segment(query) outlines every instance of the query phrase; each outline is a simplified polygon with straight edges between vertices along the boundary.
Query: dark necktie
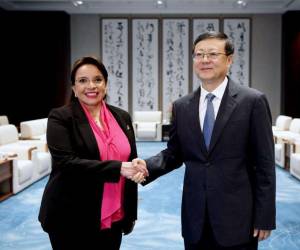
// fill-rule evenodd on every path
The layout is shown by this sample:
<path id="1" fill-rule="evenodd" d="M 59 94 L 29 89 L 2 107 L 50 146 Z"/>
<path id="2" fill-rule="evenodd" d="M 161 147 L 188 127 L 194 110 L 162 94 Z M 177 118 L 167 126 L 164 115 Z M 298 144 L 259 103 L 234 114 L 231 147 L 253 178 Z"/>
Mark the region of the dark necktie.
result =
<path id="1" fill-rule="evenodd" d="M 215 120 L 214 109 L 213 104 L 212 102 L 215 96 L 214 94 L 209 93 L 206 95 L 207 103 L 207 107 L 205 116 L 204 120 L 203 131 L 205 142 L 207 149 L 209 149 L 209 146 L 213 129 Z"/>

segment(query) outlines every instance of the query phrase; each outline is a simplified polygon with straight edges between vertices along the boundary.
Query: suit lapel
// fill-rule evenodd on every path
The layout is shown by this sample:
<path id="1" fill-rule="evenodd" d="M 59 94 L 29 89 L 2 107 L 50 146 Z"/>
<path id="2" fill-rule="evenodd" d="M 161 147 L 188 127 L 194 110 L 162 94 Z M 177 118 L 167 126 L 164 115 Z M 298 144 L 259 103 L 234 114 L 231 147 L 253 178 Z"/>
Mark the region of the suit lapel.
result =
<path id="1" fill-rule="evenodd" d="M 106 104 L 108 108 L 113 115 L 117 122 L 128 139 L 130 144 L 132 145 L 134 144 L 134 140 L 132 138 L 129 133 L 132 128 L 132 124 L 126 124 L 128 123 L 124 121 L 126 120 L 120 116 L 120 113 L 119 113 L 111 106 L 107 104 Z"/>
<path id="2" fill-rule="evenodd" d="M 207 151 L 202 130 L 200 125 L 199 114 L 199 106 L 201 89 L 200 86 L 195 92 L 190 101 L 190 105 L 187 105 L 187 106 L 189 110 L 186 110 L 186 114 L 189 115 L 188 119 L 190 122 L 190 126 L 191 131 L 195 131 L 194 134 L 196 138 L 199 138 L 200 148 L 203 154 L 206 155 L 207 155 Z M 198 132 L 199 130 L 200 132 L 200 133 Z M 199 133 L 199 135 L 196 134 Z"/>
<path id="3" fill-rule="evenodd" d="M 88 150 L 92 155 L 94 159 L 100 159 L 100 156 L 96 139 L 90 126 L 87 118 L 79 102 L 76 100 L 73 104 L 73 110 L 74 116 L 77 122 L 77 125 L 81 135 L 83 134 L 82 139 L 85 143 L 85 144 L 88 149 Z"/>
<path id="4" fill-rule="evenodd" d="M 211 152 L 216 144 L 222 133 L 224 128 L 228 121 L 237 104 L 235 97 L 238 91 L 237 87 L 238 86 L 229 79 L 228 84 L 224 93 L 217 116 L 214 126 L 210 145 L 209 152 Z"/>
<path id="5" fill-rule="evenodd" d="M 132 124 L 131 119 L 126 119 L 125 115 L 124 118 L 119 111 L 118 113 L 118 109 L 108 104 L 106 104 L 108 108 L 116 120 L 122 130 L 127 138 L 129 142 L 131 150 L 130 158 L 128 159 L 132 159 L 137 157 L 136 153 L 136 149 L 134 133 Z"/>

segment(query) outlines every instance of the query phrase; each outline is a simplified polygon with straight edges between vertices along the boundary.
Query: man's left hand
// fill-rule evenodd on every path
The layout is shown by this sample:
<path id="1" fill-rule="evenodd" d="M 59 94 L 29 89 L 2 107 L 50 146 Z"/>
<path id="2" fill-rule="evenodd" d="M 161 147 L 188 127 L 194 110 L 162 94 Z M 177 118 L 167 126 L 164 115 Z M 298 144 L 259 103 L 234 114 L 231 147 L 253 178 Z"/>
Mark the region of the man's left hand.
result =
<path id="1" fill-rule="evenodd" d="M 254 229 L 254 233 L 253 235 L 254 237 L 258 237 L 258 240 L 261 241 L 267 239 L 271 234 L 271 230 L 266 230 Z"/>

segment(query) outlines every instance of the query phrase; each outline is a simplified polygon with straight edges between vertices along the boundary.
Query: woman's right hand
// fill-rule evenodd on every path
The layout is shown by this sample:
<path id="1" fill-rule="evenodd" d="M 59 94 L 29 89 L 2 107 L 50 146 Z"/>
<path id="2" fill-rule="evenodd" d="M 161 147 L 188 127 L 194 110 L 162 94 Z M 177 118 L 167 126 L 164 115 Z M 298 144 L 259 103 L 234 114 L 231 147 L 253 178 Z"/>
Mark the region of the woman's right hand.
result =
<path id="1" fill-rule="evenodd" d="M 122 162 L 121 169 L 121 175 L 138 183 L 140 183 L 145 180 L 145 176 L 146 178 L 149 174 L 147 169 L 146 164 L 137 164 L 139 163 L 135 162 L 136 158 L 133 162 Z"/>

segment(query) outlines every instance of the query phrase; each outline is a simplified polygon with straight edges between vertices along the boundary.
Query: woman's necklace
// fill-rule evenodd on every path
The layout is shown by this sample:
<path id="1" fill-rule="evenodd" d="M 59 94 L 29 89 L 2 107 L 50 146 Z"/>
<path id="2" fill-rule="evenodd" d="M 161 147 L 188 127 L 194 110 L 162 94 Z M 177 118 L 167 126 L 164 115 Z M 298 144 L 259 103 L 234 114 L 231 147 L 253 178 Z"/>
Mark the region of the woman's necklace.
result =
<path id="1" fill-rule="evenodd" d="M 97 126 L 101 128 L 103 127 L 100 119 L 100 112 L 95 110 L 95 112 L 90 112 L 91 115 L 93 119 Z"/>
<path id="2" fill-rule="evenodd" d="M 101 127 L 101 125 L 100 120 L 95 118 L 94 120 L 96 124 L 100 127 Z"/>
<path id="3" fill-rule="evenodd" d="M 95 123 L 99 125 L 100 123 L 100 117 L 96 116 L 92 116 L 94 121 L 95 121 Z"/>
<path id="4" fill-rule="evenodd" d="M 93 117 L 94 120 L 97 126 L 101 129 L 103 129 L 103 126 L 99 118 L 95 118 Z"/>

